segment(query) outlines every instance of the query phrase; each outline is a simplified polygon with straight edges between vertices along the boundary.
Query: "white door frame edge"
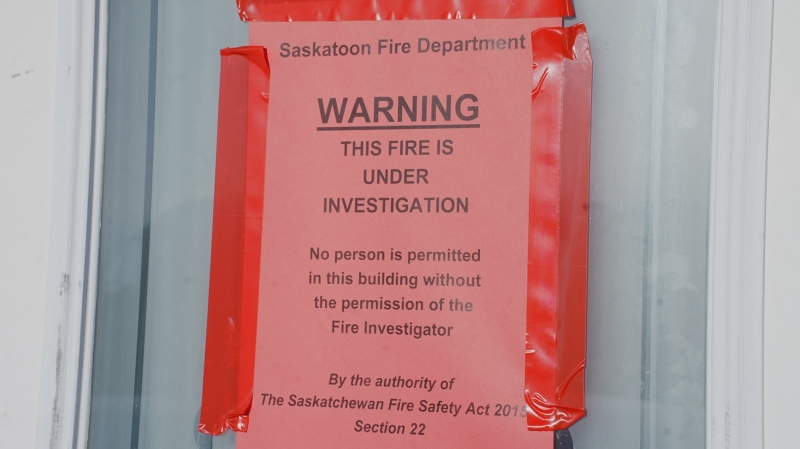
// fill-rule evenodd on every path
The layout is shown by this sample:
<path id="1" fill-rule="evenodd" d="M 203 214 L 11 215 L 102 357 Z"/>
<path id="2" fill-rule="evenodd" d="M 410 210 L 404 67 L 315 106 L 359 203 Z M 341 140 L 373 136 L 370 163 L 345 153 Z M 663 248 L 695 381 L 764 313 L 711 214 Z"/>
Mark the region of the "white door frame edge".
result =
<path id="1" fill-rule="evenodd" d="M 764 242 L 766 199 L 766 169 L 773 0 L 720 0 L 718 10 L 716 55 L 709 234 L 707 368 L 707 449 L 748 449 L 763 448 L 763 360 Z"/>
<path id="2" fill-rule="evenodd" d="M 90 388 L 95 315 L 97 265 L 99 242 L 105 112 L 107 25 L 107 0 L 63 0 L 58 4 L 57 37 L 55 128 L 50 243 L 42 356 L 42 370 L 36 443 L 36 449 L 82 449 L 87 447 Z"/>

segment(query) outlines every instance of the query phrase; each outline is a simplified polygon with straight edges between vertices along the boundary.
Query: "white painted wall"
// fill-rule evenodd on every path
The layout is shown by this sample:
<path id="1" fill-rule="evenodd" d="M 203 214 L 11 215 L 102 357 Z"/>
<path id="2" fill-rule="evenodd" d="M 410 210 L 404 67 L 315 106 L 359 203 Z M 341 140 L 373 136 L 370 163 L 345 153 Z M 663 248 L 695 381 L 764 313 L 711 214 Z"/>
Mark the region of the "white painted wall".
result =
<path id="1" fill-rule="evenodd" d="M 800 326 L 797 322 L 800 317 L 800 142 L 800 59 L 800 3 L 796 0 L 776 0 L 774 17 L 772 79 L 767 191 L 765 301 L 765 448 L 772 449 L 798 447 L 798 428 L 800 422 Z"/>
<path id="2" fill-rule="evenodd" d="M 1 0 L 0 5 L 0 448 L 34 448 L 38 412 L 50 222 L 51 181 L 54 141 L 57 0 Z"/>

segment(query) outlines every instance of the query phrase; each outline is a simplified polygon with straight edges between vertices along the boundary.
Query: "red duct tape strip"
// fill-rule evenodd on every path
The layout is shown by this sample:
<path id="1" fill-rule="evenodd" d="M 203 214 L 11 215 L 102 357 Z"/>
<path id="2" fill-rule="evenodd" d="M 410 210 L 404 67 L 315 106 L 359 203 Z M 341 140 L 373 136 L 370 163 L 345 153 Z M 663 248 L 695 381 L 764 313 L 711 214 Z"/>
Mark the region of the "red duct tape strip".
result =
<path id="1" fill-rule="evenodd" d="M 532 162 L 531 167 L 528 296 L 526 364 L 526 401 L 532 412 L 527 415 L 528 429 L 533 430 L 561 430 L 567 428 L 585 415 L 584 394 L 584 378 L 586 338 L 589 178 L 592 64 L 587 33 L 583 23 L 569 28 L 544 28 L 531 33 L 534 59 L 534 86 L 532 108 Z"/>
<path id="2" fill-rule="evenodd" d="M 245 21 L 345 21 L 350 20 L 459 19 L 538 18 L 571 17 L 575 15 L 571 0 L 335 0 L 236 0 L 241 19 Z"/>
<path id="3" fill-rule="evenodd" d="M 243 47 L 222 50 L 222 56 L 212 246 L 203 397 L 199 428 L 201 432 L 218 435 L 229 429 L 246 432 L 252 399 L 260 270 L 266 140 L 267 108 L 270 72 L 265 49 L 261 47 Z"/>

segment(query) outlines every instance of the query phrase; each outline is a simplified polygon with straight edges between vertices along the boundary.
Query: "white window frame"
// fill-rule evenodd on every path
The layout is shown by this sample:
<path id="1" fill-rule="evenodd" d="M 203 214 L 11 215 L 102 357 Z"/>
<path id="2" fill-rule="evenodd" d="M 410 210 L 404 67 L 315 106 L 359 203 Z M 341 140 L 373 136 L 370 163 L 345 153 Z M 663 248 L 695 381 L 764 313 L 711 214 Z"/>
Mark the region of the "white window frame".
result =
<path id="1" fill-rule="evenodd" d="M 57 39 L 54 166 L 52 184 L 51 230 L 42 354 L 42 363 L 36 448 L 46 449 L 87 448 L 96 297 L 102 183 L 107 45 L 107 0 L 63 0 L 58 2 L 57 25 Z"/>
<path id="2" fill-rule="evenodd" d="M 707 449 L 748 449 L 764 447 L 763 339 L 765 219 L 766 213 L 766 174 L 773 8 L 773 0 L 720 0 L 718 12 L 713 124 L 709 235 L 707 341 Z"/>

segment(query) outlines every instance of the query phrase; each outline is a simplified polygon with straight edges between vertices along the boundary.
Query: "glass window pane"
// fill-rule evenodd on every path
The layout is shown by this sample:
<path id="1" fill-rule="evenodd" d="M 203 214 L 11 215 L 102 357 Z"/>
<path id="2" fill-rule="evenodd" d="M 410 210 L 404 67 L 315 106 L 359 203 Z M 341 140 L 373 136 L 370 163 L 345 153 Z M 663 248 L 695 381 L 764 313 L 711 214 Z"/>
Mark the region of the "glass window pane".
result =
<path id="1" fill-rule="evenodd" d="M 593 127 L 590 220 L 590 263 L 587 380 L 587 417 L 572 428 L 576 448 L 705 448 L 705 402 L 707 235 L 717 2 L 674 0 L 642 2 L 636 0 L 602 1 L 574 0 L 579 18 L 588 24 L 594 62 Z"/>
<path id="2" fill-rule="evenodd" d="M 239 21 L 234 1 L 161 1 L 137 2 L 109 0 L 109 45 L 108 100 L 101 241 L 101 260 L 90 429 L 90 448 L 210 448 L 212 439 L 196 432 L 202 382 L 215 156 L 220 48 L 247 43 L 247 26 Z"/>
<path id="3" fill-rule="evenodd" d="M 700 448 L 705 446 L 705 368 L 707 235 L 716 3 L 681 0 L 574 0 L 578 17 L 588 25 L 595 66 L 591 197 L 587 417 L 571 429 L 576 448 Z M 213 440 L 195 431 L 201 397 L 210 249 L 220 48 L 247 44 L 247 25 L 239 22 L 233 0 L 152 0 L 148 2 L 109 0 L 109 67 L 100 268 L 89 448 L 232 448 L 233 435 Z"/>

